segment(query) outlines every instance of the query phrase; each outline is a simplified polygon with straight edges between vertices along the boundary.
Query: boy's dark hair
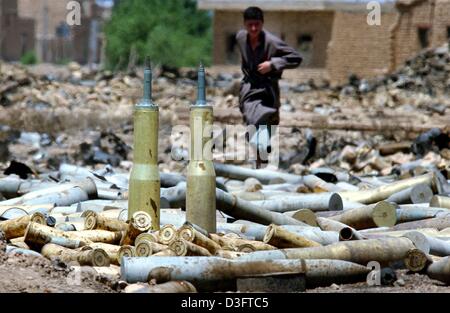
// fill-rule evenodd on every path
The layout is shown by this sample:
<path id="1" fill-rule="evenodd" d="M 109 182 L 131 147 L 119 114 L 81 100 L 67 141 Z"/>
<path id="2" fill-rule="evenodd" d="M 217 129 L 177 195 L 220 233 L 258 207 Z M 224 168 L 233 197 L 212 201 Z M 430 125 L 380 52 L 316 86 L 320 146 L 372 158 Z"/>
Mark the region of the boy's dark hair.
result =
<path id="1" fill-rule="evenodd" d="M 243 14 L 244 20 L 244 21 L 249 20 L 259 20 L 263 22 L 264 22 L 264 14 L 262 10 L 258 7 L 254 7 L 254 6 L 246 9 Z"/>

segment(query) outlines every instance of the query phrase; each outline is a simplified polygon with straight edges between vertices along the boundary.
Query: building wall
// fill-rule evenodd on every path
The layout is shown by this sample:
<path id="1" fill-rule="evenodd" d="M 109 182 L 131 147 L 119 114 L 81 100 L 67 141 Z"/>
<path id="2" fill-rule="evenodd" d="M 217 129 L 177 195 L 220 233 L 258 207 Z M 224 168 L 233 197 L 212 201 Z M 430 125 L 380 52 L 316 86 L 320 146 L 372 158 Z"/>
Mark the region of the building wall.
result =
<path id="1" fill-rule="evenodd" d="M 396 12 L 384 12 L 381 16 L 381 25 L 369 25 L 367 22 L 367 12 L 336 12 L 334 22 L 332 28 L 332 38 L 328 50 L 328 59 L 327 66 L 332 83 L 345 83 L 350 74 L 355 74 L 361 77 L 372 77 L 387 72 L 389 68 L 390 52 L 390 29 L 396 17 Z"/>
<path id="2" fill-rule="evenodd" d="M 440 0 L 436 2 L 432 34 L 432 39 L 431 41 L 433 46 L 437 46 L 449 40 L 450 32 L 450 0 Z"/>
<path id="3" fill-rule="evenodd" d="M 16 61 L 20 59 L 23 54 L 29 51 L 32 51 L 34 47 L 34 22 L 32 19 L 18 17 L 18 9 L 16 0 L 0 0 L 0 58 L 9 61 Z"/>
<path id="4" fill-rule="evenodd" d="M 450 30 L 450 0 L 438 0 L 434 1 L 426 0 L 417 0 L 404 5 L 402 1 L 398 5 L 399 15 L 399 19 L 397 27 L 394 32 L 392 46 L 392 64 L 393 69 L 397 68 L 406 60 L 412 57 L 419 52 L 422 48 L 419 38 L 418 32 L 418 28 L 429 27 L 429 47 L 435 47 L 440 45 L 448 40 L 448 27 Z"/>
<path id="5" fill-rule="evenodd" d="M 46 62 L 55 62 L 68 60 L 74 60 L 80 63 L 86 63 L 90 60 L 89 55 L 89 42 L 91 21 L 95 18 L 101 20 L 102 10 L 96 10 L 95 0 L 81 0 L 81 25 L 70 26 L 70 36 L 63 38 L 57 35 L 57 28 L 62 25 L 66 25 L 66 19 L 68 12 L 67 5 L 70 0 L 17 0 L 19 15 L 25 17 L 33 17 L 36 21 L 36 30 L 35 34 L 36 42 L 36 51 L 39 59 Z M 98 62 L 101 48 L 100 43 L 95 57 L 91 58 L 93 62 Z"/>
<path id="6" fill-rule="evenodd" d="M 334 12 L 265 12 L 265 28 L 269 31 L 283 38 L 288 44 L 297 49 L 303 54 L 310 54 L 310 55 L 302 67 L 323 68 L 326 66 L 327 48 L 328 43 L 331 37 L 331 31 Z M 243 28 L 242 13 L 229 11 L 215 11 L 213 25 L 214 23 L 214 44 L 213 59 L 215 64 L 236 64 L 240 62 L 240 57 L 236 46 L 233 53 L 231 53 L 231 49 L 233 37 L 236 32 Z M 312 36 L 312 43 L 306 47 L 312 50 L 309 53 L 303 49 L 299 44 L 299 37 L 302 35 Z"/>

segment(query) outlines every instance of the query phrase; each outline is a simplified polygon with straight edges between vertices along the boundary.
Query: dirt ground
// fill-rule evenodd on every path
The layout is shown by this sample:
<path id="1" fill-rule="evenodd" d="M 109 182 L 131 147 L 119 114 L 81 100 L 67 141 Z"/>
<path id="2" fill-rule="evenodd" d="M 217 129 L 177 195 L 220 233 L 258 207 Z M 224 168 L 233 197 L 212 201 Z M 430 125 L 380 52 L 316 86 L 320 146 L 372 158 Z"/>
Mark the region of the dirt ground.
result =
<path id="1" fill-rule="evenodd" d="M 426 275 L 409 273 L 405 270 L 396 270 L 397 280 L 392 286 L 368 286 L 368 284 L 364 282 L 352 284 L 338 285 L 335 284 L 328 287 L 321 287 L 307 290 L 307 293 L 450 293 L 450 286 L 445 286 L 444 283 L 431 279 Z"/>
<path id="2" fill-rule="evenodd" d="M 115 292 L 115 282 L 109 281 L 97 281 L 97 279 L 88 275 L 82 275 L 80 280 L 75 280 L 70 273 L 71 271 L 63 264 L 56 264 L 42 257 L 5 254 L 0 248 L 0 293 L 111 293 Z"/>

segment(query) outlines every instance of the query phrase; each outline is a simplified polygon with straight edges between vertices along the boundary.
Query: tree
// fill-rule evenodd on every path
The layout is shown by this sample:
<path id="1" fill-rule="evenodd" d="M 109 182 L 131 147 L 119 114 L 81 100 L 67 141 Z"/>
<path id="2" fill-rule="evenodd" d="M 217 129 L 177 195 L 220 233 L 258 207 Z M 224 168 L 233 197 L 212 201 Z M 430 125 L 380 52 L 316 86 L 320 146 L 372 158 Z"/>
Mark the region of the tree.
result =
<path id="1" fill-rule="evenodd" d="M 123 0 L 114 8 L 112 17 L 105 28 L 107 44 L 106 48 L 107 66 L 111 68 L 123 68 L 127 66 L 130 54 L 134 50 L 137 55 L 137 63 L 142 64 L 146 55 L 150 56 L 153 62 L 172 67 L 195 66 L 200 60 L 209 65 L 210 59 L 212 42 L 211 35 L 211 19 L 207 12 L 198 11 L 196 7 L 196 1 L 190 0 Z"/>

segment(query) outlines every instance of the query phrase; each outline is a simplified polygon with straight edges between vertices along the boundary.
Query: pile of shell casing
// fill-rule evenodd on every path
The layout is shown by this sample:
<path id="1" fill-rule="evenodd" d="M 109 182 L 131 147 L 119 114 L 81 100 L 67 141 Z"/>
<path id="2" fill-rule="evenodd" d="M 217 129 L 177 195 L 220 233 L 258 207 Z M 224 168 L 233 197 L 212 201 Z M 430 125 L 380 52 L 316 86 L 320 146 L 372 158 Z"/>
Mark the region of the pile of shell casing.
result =
<path id="1" fill-rule="evenodd" d="M 255 170 L 224 164 L 215 164 L 217 179 L 216 197 L 217 215 L 217 232 L 210 233 L 186 221 L 185 207 L 186 197 L 186 178 L 178 174 L 161 173 L 161 193 L 160 230 L 151 230 L 151 216 L 140 210 L 128 218 L 128 173 L 115 173 L 112 169 L 93 171 L 63 163 L 59 171 L 41 175 L 40 179 L 23 180 L 14 175 L 0 179 L 0 193 L 8 200 L 0 201 L 0 230 L 7 243 L 6 252 L 47 258 L 64 262 L 75 268 L 80 266 L 107 267 L 118 277 L 130 284 L 125 292 L 185 292 L 227 290 L 249 290 L 248 280 L 258 280 L 254 291 L 276 291 L 267 287 L 274 281 L 289 281 L 290 291 L 302 291 L 306 288 L 356 282 L 365 282 L 372 268 L 366 266 L 371 262 L 378 262 L 381 268 L 407 269 L 412 273 L 422 273 L 445 283 L 450 283 L 450 192 L 447 180 L 438 172 L 431 172 L 405 179 L 390 177 L 354 177 L 351 181 L 336 173 L 337 183 L 327 182 L 315 175 L 302 176 L 263 169 Z M 358 189 L 355 184 L 360 180 L 366 181 L 366 188 Z"/>

